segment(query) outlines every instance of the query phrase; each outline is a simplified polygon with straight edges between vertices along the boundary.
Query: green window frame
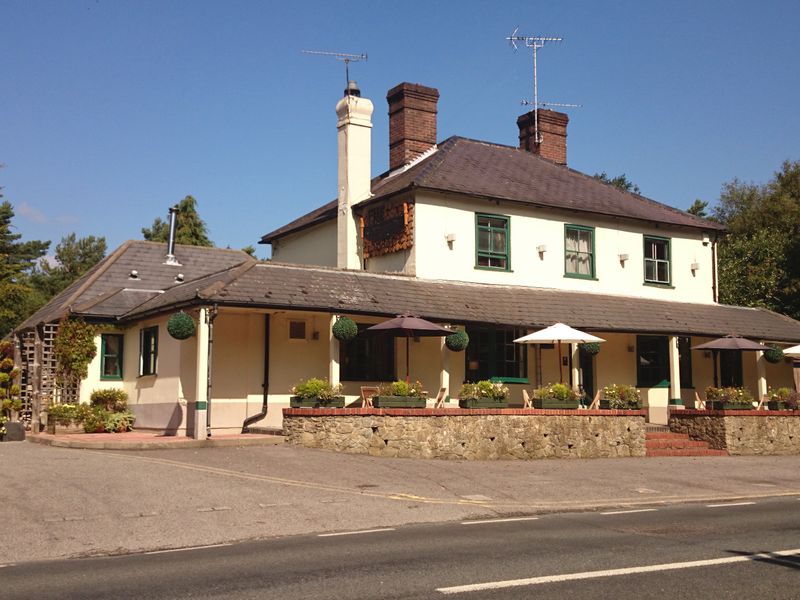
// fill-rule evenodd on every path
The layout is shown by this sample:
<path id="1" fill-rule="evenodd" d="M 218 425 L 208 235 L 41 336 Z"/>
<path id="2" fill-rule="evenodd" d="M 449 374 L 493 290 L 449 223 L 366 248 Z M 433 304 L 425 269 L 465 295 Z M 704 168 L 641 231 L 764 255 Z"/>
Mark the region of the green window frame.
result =
<path id="1" fill-rule="evenodd" d="M 644 236 L 644 280 L 646 284 L 650 284 L 671 286 L 671 240 L 668 238 L 653 236 Z"/>
<path id="2" fill-rule="evenodd" d="M 565 276 L 569 277 L 589 279 L 595 279 L 595 227 L 566 224 L 564 238 Z"/>
<path id="3" fill-rule="evenodd" d="M 513 340 L 526 334 L 526 330 L 522 328 L 474 325 L 465 327 L 471 342 L 465 350 L 465 381 L 473 382 L 486 379 L 501 381 L 505 383 L 528 383 L 527 364 L 527 344 L 516 344 Z"/>
<path id="4" fill-rule="evenodd" d="M 101 355 L 100 380 L 123 380 L 123 360 L 124 336 L 120 334 L 101 334 Z"/>
<path id="5" fill-rule="evenodd" d="M 157 375 L 158 345 L 158 325 L 151 327 L 140 329 L 140 345 L 139 376 Z"/>
<path id="6" fill-rule="evenodd" d="M 510 218 L 507 216 L 490 214 L 476 213 L 476 268 L 484 269 L 510 271 Z"/>

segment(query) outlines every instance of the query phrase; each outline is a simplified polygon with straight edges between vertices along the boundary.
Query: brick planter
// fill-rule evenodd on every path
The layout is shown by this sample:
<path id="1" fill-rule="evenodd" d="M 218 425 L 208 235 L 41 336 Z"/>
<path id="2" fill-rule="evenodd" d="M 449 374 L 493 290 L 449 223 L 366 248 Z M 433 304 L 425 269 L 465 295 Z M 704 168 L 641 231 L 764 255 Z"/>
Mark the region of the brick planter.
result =
<path id="1" fill-rule="evenodd" d="M 500 409 L 410 409 L 347 408 L 343 409 L 283 409 L 284 432 L 287 443 L 342 452 L 391 457 L 481 460 L 512 459 L 622 457 L 645 456 L 645 411 Z"/>

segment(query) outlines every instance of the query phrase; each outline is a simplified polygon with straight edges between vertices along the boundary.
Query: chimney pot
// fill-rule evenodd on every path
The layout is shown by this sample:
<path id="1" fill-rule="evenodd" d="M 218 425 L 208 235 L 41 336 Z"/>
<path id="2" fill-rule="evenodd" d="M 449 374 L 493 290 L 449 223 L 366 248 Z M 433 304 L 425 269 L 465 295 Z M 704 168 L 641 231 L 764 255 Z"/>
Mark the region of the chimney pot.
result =
<path id="1" fill-rule="evenodd" d="M 423 154 L 437 143 L 437 106 L 440 92 L 435 88 L 404 82 L 391 89 L 387 94 L 389 113 L 390 170 L 394 170 L 407 164 Z"/>
<path id="2" fill-rule="evenodd" d="M 531 111 L 520 116 L 517 120 L 519 131 L 519 147 L 541 156 L 558 164 L 567 165 L 567 147 L 566 143 L 569 118 L 566 114 L 546 109 L 538 109 L 538 124 L 540 143 L 536 139 L 536 111 Z"/>

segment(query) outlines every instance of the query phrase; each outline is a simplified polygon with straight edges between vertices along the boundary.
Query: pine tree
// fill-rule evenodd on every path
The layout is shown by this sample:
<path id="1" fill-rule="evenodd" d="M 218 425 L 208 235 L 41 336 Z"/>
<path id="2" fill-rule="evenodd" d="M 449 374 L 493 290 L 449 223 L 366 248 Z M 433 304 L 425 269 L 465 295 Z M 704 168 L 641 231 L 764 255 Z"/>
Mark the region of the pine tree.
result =
<path id="1" fill-rule="evenodd" d="M 197 212 L 197 201 L 189 195 L 179 202 L 177 206 L 179 210 L 177 217 L 176 238 L 176 243 L 190 245 L 210 247 L 214 245 L 208 236 L 207 226 Z M 150 241 L 167 242 L 169 235 L 169 223 L 157 217 L 150 228 L 141 228 L 144 239 Z"/>

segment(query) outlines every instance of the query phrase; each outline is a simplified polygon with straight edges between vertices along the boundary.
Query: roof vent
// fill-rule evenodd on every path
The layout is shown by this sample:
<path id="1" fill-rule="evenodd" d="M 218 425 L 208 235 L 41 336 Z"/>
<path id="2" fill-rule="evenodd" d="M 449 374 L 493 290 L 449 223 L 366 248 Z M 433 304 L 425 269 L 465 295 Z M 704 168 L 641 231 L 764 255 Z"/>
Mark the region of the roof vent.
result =
<path id="1" fill-rule="evenodd" d="M 179 211 L 178 205 L 169 208 L 169 226 L 168 249 L 165 262 L 164 264 L 174 266 L 181 266 L 175 256 L 175 238 L 177 222 L 177 215 Z"/>
<path id="2" fill-rule="evenodd" d="M 178 283 L 183 283 L 184 281 L 184 274 L 182 273 L 178 273 L 175 278 L 175 282 Z"/>
<path id="3" fill-rule="evenodd" d="M 134 280 L 138 280 L 139 278 L 139 274 L 137 270 L 133 269 L 130 271 L 129 278 L 129 279 Z"/>

